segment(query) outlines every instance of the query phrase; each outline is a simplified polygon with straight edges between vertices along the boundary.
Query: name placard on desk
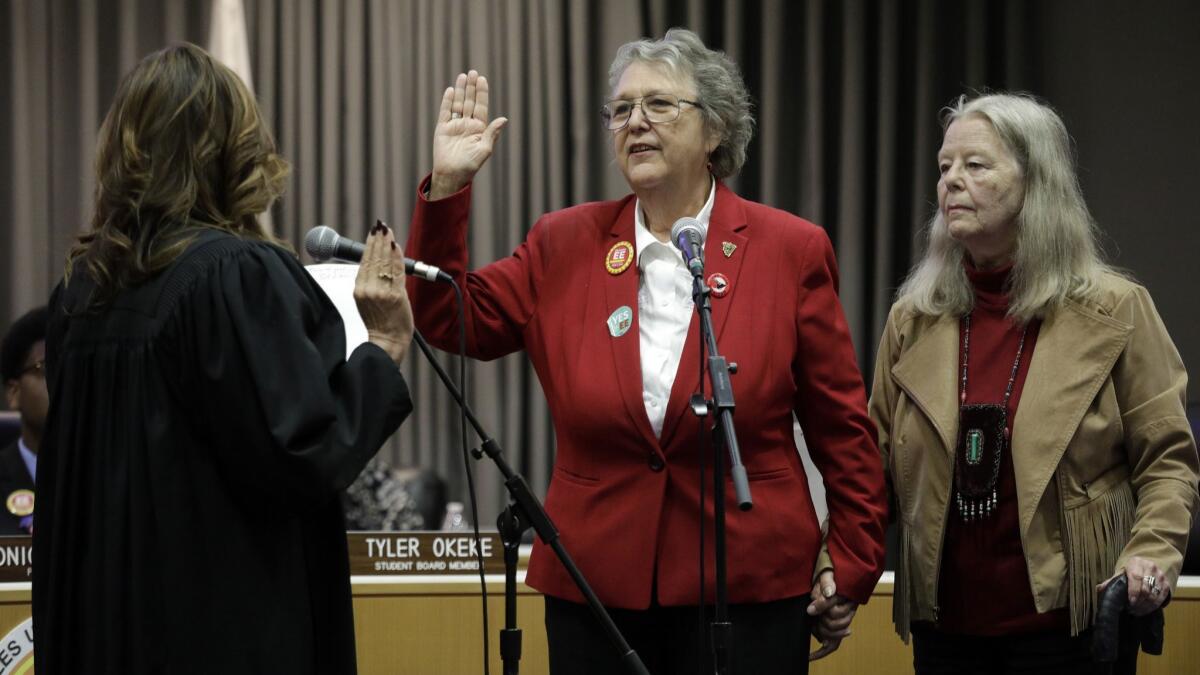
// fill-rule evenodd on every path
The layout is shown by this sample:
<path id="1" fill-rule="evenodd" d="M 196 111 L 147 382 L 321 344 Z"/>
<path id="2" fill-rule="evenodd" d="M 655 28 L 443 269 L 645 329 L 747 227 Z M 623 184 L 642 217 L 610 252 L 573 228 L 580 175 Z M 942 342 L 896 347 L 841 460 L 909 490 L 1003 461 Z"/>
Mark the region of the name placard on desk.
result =
<path id="1" fill-rule="evenodd" d="M 503 547 L 498 533 L 481 533 L 478 547 L 472 534 L 468 532 L 415 531 L 411 532 L 347 532 L 351 575 L 417 575 L 440 574 L 479 574 L 478 552 L 482 552 L 485 573 L 503 573 Z"/>
<path id="2" fill-rule="evenodd" d="M 477 551 L 483 551 L 485 573 L 503 573 L 503 552 L 502 543 L 497 533 L 482 533 L 478 548 L 471 533 L 430 531 L 413 532 L 347 532 L 351 575 L 364 575 L 479 574 Z M 32 577 L 33 557 L 32 536 L 0 536 L 0 583 L 30 581 Z"/>
<path id="3" fill-rule="evenodd" d="M 26 582 L 31 581 L 33 560 L 32 537 L 27 535 L 21 536 L 0 536 L 0 583 L 15 582 Z"/>

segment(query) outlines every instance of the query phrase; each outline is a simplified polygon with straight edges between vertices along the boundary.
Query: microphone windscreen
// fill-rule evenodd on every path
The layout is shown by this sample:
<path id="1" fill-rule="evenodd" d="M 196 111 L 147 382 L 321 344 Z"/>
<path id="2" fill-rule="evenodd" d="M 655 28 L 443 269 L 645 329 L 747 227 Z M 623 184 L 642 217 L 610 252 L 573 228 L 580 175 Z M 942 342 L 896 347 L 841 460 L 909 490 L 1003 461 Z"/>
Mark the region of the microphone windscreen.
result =
<path id="1" fill-rule="evenodd" d="M 694 233 L 694 239 L 697 243 L 702 244 L 704 239 L 704 231 L 700 223 L 696 218 L 688 217 L 684 217 L 677 220 L 673 225 L 671 229 L 671 238 L 673 243 L 678 247 L 682 247 L 680 240 L 683 233 Z"/>
<path id="2" fill-rule="evenodd" d="M 321 225 L 311 229 L 305 237 L 305 250 L 316 261 L 323 262 L 333 257 L 336 250 L 337 242 L 340 235 L 333 229 L 327 226 Z"/>

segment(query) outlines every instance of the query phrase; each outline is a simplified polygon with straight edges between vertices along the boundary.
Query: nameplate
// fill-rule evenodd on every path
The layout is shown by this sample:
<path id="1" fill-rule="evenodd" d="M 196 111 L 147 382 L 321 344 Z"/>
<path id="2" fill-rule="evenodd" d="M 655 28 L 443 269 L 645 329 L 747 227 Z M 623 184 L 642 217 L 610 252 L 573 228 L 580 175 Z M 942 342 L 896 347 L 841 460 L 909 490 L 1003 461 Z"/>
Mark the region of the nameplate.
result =
<path id="1" fill-rule="evenodd" d="M 430 531 L 413 532 L 347 532 L 351 575 L 417 575 L 440 574 L 479 574 L 478 550 L 483 552 L 485 574 L 503 574 L 503 547 L 498 533 L 481 533 L 478 548 L 471 533 Z M 33 561 L 32 536 L 0 536 L 0 583 L 31 581 Z"/>
<path id="2" fill-rule="evenodd" d="M 32 580 L 33 551 L 32 537 L 27 535 L 20 536 L 0 536 L 0 583 L 17 582 L 28 582 Z"/>
<path id="3" fill-rule="evenodd" d="M 503 545 L 498 533 L 481 533 L 478 547 L 472 534 L 468 532 L 415 531 L 411 532 L 347 532 L 351 575 L 419 575 L 442 574 L 479 574 L 479 552 L 484 559 L 484 572 L 490 574 L 503 573 Z"/>

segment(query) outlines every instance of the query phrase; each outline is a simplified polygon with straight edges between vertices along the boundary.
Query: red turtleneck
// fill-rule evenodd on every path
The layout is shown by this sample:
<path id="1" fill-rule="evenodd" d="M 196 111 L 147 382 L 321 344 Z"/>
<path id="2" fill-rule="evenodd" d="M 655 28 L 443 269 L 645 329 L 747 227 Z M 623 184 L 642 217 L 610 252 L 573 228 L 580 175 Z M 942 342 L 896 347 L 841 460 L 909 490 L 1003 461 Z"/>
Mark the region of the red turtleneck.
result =
<path id="1" fill-rule="evenodd" d="M 998 506 L 988 519 L 964 524 L 953 506 L 953 496 L 946 529 L 939 583 L 939 629 L 946 632 L 989 636 L 1069 629 L 1068 615 L 1064 608 L 1039 615 L 1035 607 L 1020 537 L 1015 478 L 1011 452 L 1003 453 L 998 480 Z M 972 315 L 966 403 L 1001 403 L 1021 337 L 1022 327 L 1006 315 L 1009 303 L 1006 286 L 1012 265 L 990 270 L 978 270 L 967 263 L 967 274 L 976 291 L 975 309 Z M 1006 411 L 1010 434 L 1037 339 L 1040 321 L 1030 323 L 1021 362 Z M 955 373 L 960 372 L 962 337 Z"/>

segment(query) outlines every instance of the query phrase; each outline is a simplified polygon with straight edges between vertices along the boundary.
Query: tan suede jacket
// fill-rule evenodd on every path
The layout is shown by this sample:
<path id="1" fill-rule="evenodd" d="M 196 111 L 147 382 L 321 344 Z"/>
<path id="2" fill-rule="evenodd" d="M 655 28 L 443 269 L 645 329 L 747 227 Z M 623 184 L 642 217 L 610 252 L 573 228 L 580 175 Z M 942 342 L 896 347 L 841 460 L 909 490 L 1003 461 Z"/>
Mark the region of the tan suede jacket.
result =
<path id="1" fill-rule="evenodd" d="M 1017 488 L 1020 534 L 1036 608 L 1040 613 L 1068 605 L 1074 635 L 1092 622 L 1095 585 L 1122 569 L 1127 559 L 1136 555 L 1157 563 L 1174 586 L 1179 575 L 1191 521 L 1199 503 L 1197 448 L 1184 412 L 1187 372 L 1145 288 L 1115 275 L 1105 275 L 1097 299 L 1086 303 L 1069 302 L 1044 318 L 1013 425 L 1012 452 Z M 891 309 L 879 350 L 869 411 L 878 427 L 880 448 L 901 543 L 895 590 L 894 617 L 897 631 L 907 642 L 912 621 L 938 621 L 938 583 L 944 533 L 950 505 L 954 443 L 958 433 L 958 393 L 959 317 L 921 315 L 902 301 Z"/>

